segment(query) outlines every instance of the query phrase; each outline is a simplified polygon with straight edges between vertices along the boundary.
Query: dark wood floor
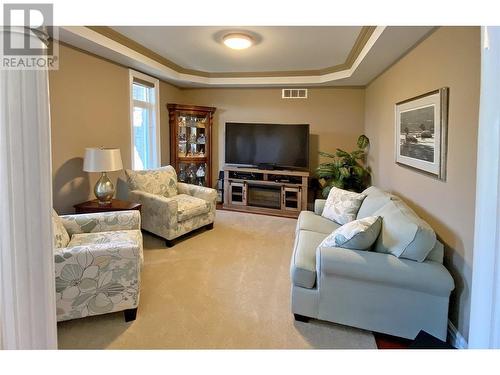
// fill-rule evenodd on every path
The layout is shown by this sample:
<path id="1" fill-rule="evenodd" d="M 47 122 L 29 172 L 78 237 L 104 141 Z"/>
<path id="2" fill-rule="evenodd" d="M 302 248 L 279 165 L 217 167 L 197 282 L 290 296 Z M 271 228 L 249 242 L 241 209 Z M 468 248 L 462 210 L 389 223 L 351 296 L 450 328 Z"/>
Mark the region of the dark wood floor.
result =
<path id="1" fill-rule="evenodd" d="M 407 339 L 397 337 L 378 333 L 374 333 L 374 335 L 378 349 L 407 349 L 412 341 Z"/>

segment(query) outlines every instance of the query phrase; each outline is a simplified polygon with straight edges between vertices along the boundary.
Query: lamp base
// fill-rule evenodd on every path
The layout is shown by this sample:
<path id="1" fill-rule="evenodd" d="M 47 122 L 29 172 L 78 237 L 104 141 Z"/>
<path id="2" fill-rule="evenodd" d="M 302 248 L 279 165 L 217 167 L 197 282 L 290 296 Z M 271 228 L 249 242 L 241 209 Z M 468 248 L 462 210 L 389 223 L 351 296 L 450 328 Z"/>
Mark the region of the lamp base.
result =
<path id="1" fill-rule="evenodd" d="M 102 172 L 101 176 L 97 182 L 94 188 L 94 193 L 98 201 L 98 205 L 110 205 L 115 192 L 114 186 L 110 180 L 107 176 L 106 172 Z"/>

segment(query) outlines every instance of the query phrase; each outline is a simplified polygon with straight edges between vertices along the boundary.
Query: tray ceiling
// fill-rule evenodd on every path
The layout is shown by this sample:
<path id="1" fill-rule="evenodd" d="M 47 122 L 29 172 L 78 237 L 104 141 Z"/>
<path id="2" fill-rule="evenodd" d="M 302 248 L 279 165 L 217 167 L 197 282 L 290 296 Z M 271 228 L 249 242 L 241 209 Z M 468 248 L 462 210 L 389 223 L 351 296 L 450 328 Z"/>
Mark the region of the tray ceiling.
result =
<path id="1" fill-rule="evenodd" d="M 435 27 L 334 26 L 252 27 L 179 26 L 127 26 L 97 27 L 65 26 L 60 28 L 60 37 L 62 41 L 132 68 L 137 69 L 182 87 L 231 86 L 239 87 L 246 86 L 362 86 L 367 84 L 430 33 Z M 220 43 L 223 36 L 233 31 L 246 32 L 257 42 L 246 50 L 231 50 Z"/>
<path id="2" fill-rule="evenodd" d="M 361 26 L 349 27 L 197 27 L 182 26 L 178 27 L 171 27 L 165 26 L 151 27 L 123 26 L 111 28 L 115 31 L 149 49 L 177 65 L 187 69 L 211 73 L 303 71 L 325 69 L 345 62 L 359 35 L 362 30 Z M 223 36 L 234 31 L 246 33 L 253 37 L 257 44 L 245 50 L 232 50 L 220 42 Z"/>

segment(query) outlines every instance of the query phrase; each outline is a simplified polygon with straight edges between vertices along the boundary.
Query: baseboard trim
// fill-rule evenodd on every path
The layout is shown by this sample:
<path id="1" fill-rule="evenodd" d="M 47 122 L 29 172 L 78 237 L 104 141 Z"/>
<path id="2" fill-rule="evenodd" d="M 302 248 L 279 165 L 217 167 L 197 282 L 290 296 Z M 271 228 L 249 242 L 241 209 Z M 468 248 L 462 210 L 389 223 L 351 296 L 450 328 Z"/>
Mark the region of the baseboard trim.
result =
<path id="1" fill-rule="evenodd" d="M 468 348 L 468 344 L 464 337 L 463 336 L 449 319 L 448 321 L 448 340 L 450 344 L 454 347 L 458 349 L 466 349 Z"/>

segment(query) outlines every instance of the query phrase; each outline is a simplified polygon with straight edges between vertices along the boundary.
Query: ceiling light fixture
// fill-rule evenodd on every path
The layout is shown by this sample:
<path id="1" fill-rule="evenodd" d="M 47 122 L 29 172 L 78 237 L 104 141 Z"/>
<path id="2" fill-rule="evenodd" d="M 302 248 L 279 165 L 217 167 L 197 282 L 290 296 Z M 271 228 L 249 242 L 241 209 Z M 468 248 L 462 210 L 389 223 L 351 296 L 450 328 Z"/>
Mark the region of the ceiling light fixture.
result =
<path id="1" fill-rule="evenodd" d="M 228 47 L 232 49 L 240 50 L 248 48 L 253 44 L 253 41 L 251 37 L 247 35 L 243 34 L 236 33 L 232 33 L 227 35 L 223 37 L 223 43 Z"/>

